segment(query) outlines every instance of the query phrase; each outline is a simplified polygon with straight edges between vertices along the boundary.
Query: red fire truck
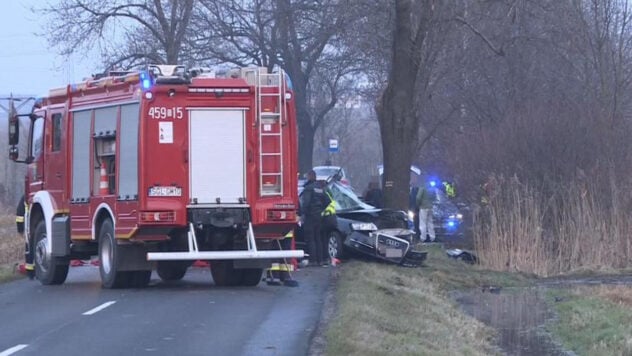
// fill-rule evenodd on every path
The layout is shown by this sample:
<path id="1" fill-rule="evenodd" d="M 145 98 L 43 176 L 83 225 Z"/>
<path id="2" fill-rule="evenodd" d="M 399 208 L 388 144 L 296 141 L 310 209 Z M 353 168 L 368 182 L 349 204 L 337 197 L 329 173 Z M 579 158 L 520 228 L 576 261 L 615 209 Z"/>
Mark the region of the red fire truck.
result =
<path id="1" fill-rule="evenodd" d="M 179 66 L 155 65 L 141 71 L 112 73 L 51 91 L 48 96 L 37 101 L 30 115 L 13 115 L 9 121 L 10 156 L 14 161 L 26 163 L 25 195 L 28 206 L 25 237 L 34 257 L 36 276 L 42 284 L 61 284 L 66 280 L 70 260 L 99 256 L 102 285 L 106 288 L 142 287 L 148 284 L 154 267 L 162 280 L 180 280 L 194 260 L 209 260 L 215 285 L 258 285 L 263 268 L 277 258 L 303 258 L 303 251 L 281 250 L 279 240 L 295 226 L 297 203 L 297 129 L 291 87 L 282 71 L 270 73 L 264 68 L 238 68 L 220 76 Z M 18 147 L 20 123 L 26 121 L 29 129 L 27 155 L 20 160 Z"/>

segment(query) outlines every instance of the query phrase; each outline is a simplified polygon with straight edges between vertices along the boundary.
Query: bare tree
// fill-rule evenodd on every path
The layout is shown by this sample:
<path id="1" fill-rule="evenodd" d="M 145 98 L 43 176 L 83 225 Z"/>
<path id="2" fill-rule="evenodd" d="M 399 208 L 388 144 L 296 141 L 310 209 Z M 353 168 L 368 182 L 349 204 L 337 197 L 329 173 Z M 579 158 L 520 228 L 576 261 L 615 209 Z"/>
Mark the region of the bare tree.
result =
<path id="1" fill-rule="evenodd" d="M 256 0 L 247 2 L 234 0 L 199 0 L 206 10 L 199 22 L 200 27 L 194 40 L 200 50 L 199 58 L 220 62 L 227 62 L 242 66 L 253 64 L 271 68 L 278 66 L 285 70 L 290 77 L 294 87 L 299 129 L 299 166 L 301 171 L 307 171 L 312 165 L 315 133 L 325 116 L 336 104 L 345 79 L 357 70 L 360 59 L 350 54 L 339 38 L 346 26 L 350 26 L 355 17 L 350 10 L 354 1 L 326 0 Z M 310 82 L 316 74 L 319 78 L 319 84 Z"/>
<path id="2" fill-rule="evenodd" d="M 420 104 L 418 100 L 420 95 L 426 96 L 431 95 L 428 91 L 436 66 L 437 55 L 441 49 L 440 33 L 444 31 L 448 19 L 445 12 L 451 7 L 432 0 L 417 1 L 405 0 L 395 0 L 392 6 L 394 13 L 391 53 L 391 62 L 389 67 L 387 84 L 376 107 L 382 140 L 384 163 L 384 177 L 385 205 L 396 208 L 407 209 L 409 186 L 409 168 L 416 152 L 422 126 L 419 118 Z"/>
<path id="3" fill-rule="evenodd" d="M 186 43 L 188 32 L 196 1 L 192 0 L 171 1 L 159 0 L 62 0 L 58 3 L 51 4 L 36 10 L 49 17 L 46 28 L 50 45 L 59 48 L 64 55 L 91 49 L 98 45 L 106 65 L 128 67 L 148 62 L 174 64 L 181 60 L 186 53 L 183 49 Z"/>

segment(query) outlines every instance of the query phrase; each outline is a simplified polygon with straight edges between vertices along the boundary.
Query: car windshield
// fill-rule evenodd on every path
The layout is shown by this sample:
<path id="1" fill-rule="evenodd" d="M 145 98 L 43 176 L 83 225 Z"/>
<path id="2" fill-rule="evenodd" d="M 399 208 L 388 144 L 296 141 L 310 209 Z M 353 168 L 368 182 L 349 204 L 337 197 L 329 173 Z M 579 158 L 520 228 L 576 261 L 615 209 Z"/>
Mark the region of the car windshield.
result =
<path id="1" fill-rule="evenodd" d="M 374 207 L 361 201 L 358 197 L 352 190 L 348 188 L 343 185 L 336 182 L 329 185 L 329 189 L 335 202 L 336 206 L 336 210 L 345 210 L 368 209 L 374 209 Z"/>

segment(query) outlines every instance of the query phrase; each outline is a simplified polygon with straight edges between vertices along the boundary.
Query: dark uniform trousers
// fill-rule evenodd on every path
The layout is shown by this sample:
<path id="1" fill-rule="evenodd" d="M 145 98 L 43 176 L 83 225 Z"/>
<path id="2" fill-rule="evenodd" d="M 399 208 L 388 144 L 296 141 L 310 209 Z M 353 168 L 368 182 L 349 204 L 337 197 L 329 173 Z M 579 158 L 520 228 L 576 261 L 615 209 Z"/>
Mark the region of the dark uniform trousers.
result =
<path id="1" fill-rule="evenodd" d="M 306 215 L 303 228 L 306 242 L 307 242 L 310 253 L 309 259 L 310 263 L 319 264 L 324 263 L 323 246 L 324 248 L 321 233 L 321 215 Z"/>

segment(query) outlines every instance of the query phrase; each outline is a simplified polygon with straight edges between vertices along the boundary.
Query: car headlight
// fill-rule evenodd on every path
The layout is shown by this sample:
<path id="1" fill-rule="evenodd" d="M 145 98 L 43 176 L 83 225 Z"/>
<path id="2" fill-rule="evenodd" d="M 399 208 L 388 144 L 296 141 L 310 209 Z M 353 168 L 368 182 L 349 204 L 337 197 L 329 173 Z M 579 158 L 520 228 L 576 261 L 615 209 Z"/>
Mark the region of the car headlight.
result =
<path id="1" fill-rule="evenodd" d="M 377 226 L 373 223 L 352 223 L 351 226 L 352 229 L 358 231 L 375 231 L 377 230 Z"/>
<path id="2" fill-rule="evenodd" d="M 463 215 L 459 213 L 457 215 L 456 213 L 456 217 L 458 220 L 462 220 L 463 219 Z"/>
<path id="3" fill-rule="evenodd" d="M 459 213 L 457 214 L 453 214 L 448 216 L 450 217 L 447 218 L 451 219 L 456 220 L 461 220 L 463 219 L 463 215 Z"/>

